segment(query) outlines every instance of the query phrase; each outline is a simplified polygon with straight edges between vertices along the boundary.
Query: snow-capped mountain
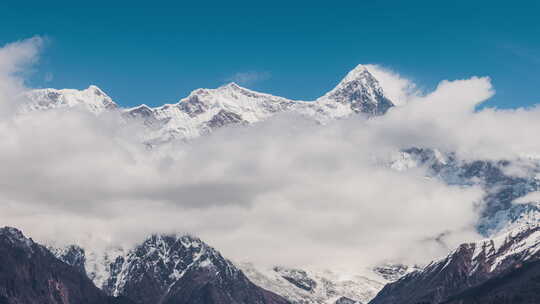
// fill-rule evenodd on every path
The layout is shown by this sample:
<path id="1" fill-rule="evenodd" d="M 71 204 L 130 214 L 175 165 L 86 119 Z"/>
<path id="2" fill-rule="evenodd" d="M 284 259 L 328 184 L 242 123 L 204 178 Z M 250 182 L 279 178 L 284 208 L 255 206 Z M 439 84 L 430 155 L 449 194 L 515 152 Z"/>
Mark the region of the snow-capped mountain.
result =
<path id="1" fill-rule="evenodd" d="M 137 297 L 140 290 L 139 284 L 147 284 L 156 287 L 156 297 L 160 298 L 170 290 L 180 280 L 190 272 L 206 269 L 219 275 L 239 277 L 239 270 L 216 251 L 198 239 L 186 236 L 153 235 L 124 255 L 117 258 L 110 266 L 109 277 L 102 288 L 113 295 L 127 294 Z"/>
<path id="2" fill-rule="evenodd" d="M 67 89 L 58 90 L 56 89 L 40 89 L 29 91 L 26 96 L 32 101 L 24 104 L 21 110 L 23 112 L 55 109 L 64 108 L 78 108 L 89 111 L 95 114 L 100 114 L 106 111 L 114 110 L 118 108 L 118 105 L 100 89 L 96 86 L 92 85 L 83 90 Z"/>
<path id="3" fill-rule="evenodd" d="M 295 304 L 338 304 L 367 303 L 381 290 L 384 285 L 395 280 L 413 270 L 405 265 L 383 265 L 374 269 L 365 269 L 364 272 L 352 275 L 346 275 L 342 273 L 329 270 L 310 270 L 285 267 L 281 266 L 267 267 L 260 267 L 250 263 L 242 263 L 238 265 L 249 278 L 255 284 L 282 296 Z"/>
<path id="4" fill-rule="evenodd" d="M 496 289 L 501 285 L 513 280 L 507 276 L 517 269 L 533 267 L 537 280 L 539 276 L 535 266 L 540 259 L 540 226 L 536 225 L 531 226 L 525 225 L 513 230 L 495 237 L 474 243 L 463 244 L 443 259 L 431 263 L 422 270 L 411 273 L 394 282 L 386 285 L 381 292 L 369 303 L 373 304 L 400 303 L 404 304 L 421 303 L 453 303 L 453 299 L 462 297 L 470 290 L 477 292 L 480 286 L 481 292 L 489 294 L 492 289 L 500 292 L 497 303 L 537 303 L 531 298 L 526 298 L 531 295 L 522 294 L 523 300 L 516 302 L 512 302 L 512 298 L 519 290 Z M 531 287 L 536 286 L 534 281 L 524 281 L 521 287 Z M 494 303 L 496 302 L 463 302 L 458 301 L 454 303 Z M 537 293 L 531 296 L 538 301 L 540 297 Z M 498 284 L 492 283 L 499 280 Z"/>
<path id="5" fill-rule="evenodd" d="M 135 118 L 142 120 L 144 124 L 150 127 L 151 138 L 155 138 L 159 141 L 165 141 L 176 138 L 194 138 L 208 133 L 215 129 L 232 124 L 249 124 L 263 120 L 277 113 L 289 110 L 299 103 L 283 98 L 248 90 L 233 83 L 214 89 L 199 89 L 194 91 L 187 97 L 174 104 L 168 104 L 153 108 L 143 105 L 125 110 L 124 117 Z"/>
<path id="6" fill-rule="evenodd" d="M 181 235 L 152 235 L 134 248 L 108 250 L 101 252 L 86 251 L 78 246 L 72 245 L 63 248 L 51 250 L 58 258 L 91 278 L 97 286 L 110 296 L 132 299 L 140 299 L 144 303 L 156 303 L 157 299 L 169 298 L 178 293 L 184 293 L 186 288 L 193 288 L 193 281 L 205 280 L 219 287 L 223 284 L 229 284 L 223 288 L 229 292 L 239 292 L 250 298 L 253 303 L 282 303 L 272 297 L 272 293 L 278 295 L 294 304 L 331 304 L 368 303 L 386 283 L 393 281 L 416 269 L 401 265 L 384 265 L 371 269 L 367 269 L 362 273 L 344 276 L 343 273 L 326 270 L 319 271 L 289 268 L 279 266 L 268 268 L 256 266 L 250 263 L 233 263 L 222 256 L 219 252 L 196 237 Z M 268 302 L 261 300 L 270 297 Z"/>
<path id="7" fill-rule="evenodd" d="M 84 268 L 84 272 L 108 295 L 114 297 L 124 297 L 139 303 L 248 303 L 262 304 L 289 303 L 283 298 L 257 286 L 250 281 L 239 268 L 225 258 L 216 250 L 197 238 L 185 235 L 152 235 L 140 244 L 128 250 L 117 250 L 112 252 L 92 253 L 92 255 L 101 255 L 101 258 L 87 260 L 84 250 L 75 245 L 53 251 L 58 258 L 78 269 Z"/>
<path id="8" fill-rule="evenodd" d="M 359 113 L 364 113 L 370 115 L 383 115 L 388 109 L 395 105 L 386 96 L 379 82 L 368 70 L 365 66 L 359 65 L 347 74 L 345 78 L 334 88 L 316 101 L 320 108 L 327 107 L 328 110 L 336 108 L 336 104 L 345 107 L 340 110 L 338 115 L 347 115 L 352 112 Z"/>
<path id="9" fill-rule="evenodd" d="M 355 113 L 362 113 L 367 116 L 381 115 L 394 105 L 385 95 L 381 85 L 365 66 L 359 65 L 354 69 L 332 90 L 315 101 L 297 101 L 258 92 L 241 87 L 234 83 L 227 84 L 216 89 L 198 89 L 176 103 L 155 107 L 143 105 L 131 108 L 121 108 L 99 88 L 93 86 L 81 91 L 69 89 L 60 90 L 52 89 L 33 90 L 27 94 L 30 101 L 22 107 L 21 112 L 74 107 L 86 110 L 98 115 L 107 111 L 119 111 L 124 118 L 141 120 L 148 128 L 147 142 L 153 144 L 168 141 L 172 139 L 189 139 L 203 135 L 223 126 L 235 124 L 251 124 L 268 118 L 278 113 L 293 112 L 309 117 L 320 123 L 348 116 Z"/>

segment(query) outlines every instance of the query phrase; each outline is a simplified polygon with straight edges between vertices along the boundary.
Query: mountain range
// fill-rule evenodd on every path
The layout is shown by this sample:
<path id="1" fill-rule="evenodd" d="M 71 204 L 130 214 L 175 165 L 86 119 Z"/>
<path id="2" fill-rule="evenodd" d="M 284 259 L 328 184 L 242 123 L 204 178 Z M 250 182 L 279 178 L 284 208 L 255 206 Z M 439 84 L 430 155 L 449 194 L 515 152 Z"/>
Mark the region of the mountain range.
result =
<path id="1" fill-rule="evenodd" d="M 191 139 L 208 133 L 220 127 L 236 124 L 245 125 L 262 121 L 278 113 L 295 112 L 323 123 L 334 119 L 343 118 L 355 113 L 360 113 L 367 116 L 381 115 L 394 105 L 385 94 L 379 82 L 365 66 L 359 65 L 347 74 L 345 78 L 331 91 L 314 101 L 297 101 L 249 90 L 231 82 L 216 89 L 198 89 L 176 103 L 153 107 L 142 105 L 130 108 L 122 108 L 97 86 L 89 86 L 86 90 L 61 89 L 41 89 L 29 91 L 27 95 L 29 102 L 23 105 L 21 112 L 67 108 L 78 108 L 98 115 L 111 111 L 118 111 L 126 119 L 138 120 L 146 126 L 147 134 L 145 139 L 147 144 L 157 144 L 175 139 Z"/>
<path id="2" fill-rule="evenodd" d="M 353 276 L 345 277 L 337 271 L 292 268 L 275 265 L 270 267 L 230 261 L 213 248 L 196 237 L 187 235 L 152 235 L 132 248 L 113 248 L 104 252 L 72 245 L 60 248 L 39 245 L 14 228 L 7 227 L 0 230 L 0 303 L 153 303 L 287 303 L 306 304 L 401 303 L 405 304 L 450 303 L 538 303 L 540 290 L 539 235 L 540 203 L 513 204 L 515 200 L 540 189 L 540 163 L 534 159 L 524 159 L 528 169 L 527 174 L 517 177 L 505 170 L 513 163 L 506 160 L 462 160 L 450 151 L 441 151 L 433 147 L 411 147 L 398 152 L 394 160 L 386 165 L 398 171 L 421 167 L 425 168 L 428 176 L 453 185 L 481 187 L 485 192 L 481 218 L 476 229 L 487 239 L 474 243 L 462 244 L 446 257 L 423 267 L 397 264 L 380 265 Z M 247 126 L 270 118 L 280 113 L 297 113 L 321 124 L 357 114 L 368 118 L 383 115 L 394 106 L 381 85 L 366 66 L 358 65 L 333 90 L 313 101 L 297 101 L 253 91 L 231 83 L 215 89 L 198 89 L 176 103 L 156 107 L 140 106 L 123 109 L 95 85 L 83 90 L 38 89 L 26 93 L 29 101 L 20 108 L 21 116 L 28 112 L 72 108 L 98 115 L 117 112 L 122 120 L 138 122 L 146 129 L 143 144 L 153 146 L 176 140 L 188 140 L 208 134 L 220 128 L 235 125 Z"/>
<path id="3" fill-rule="evenodd" d="M 343 304 L 364 303 L 379 304 L 402 303 L 406 304 L 443 303 L 455 304 L 476 303 L 537 303 L 540 299 L 540 224 L 522 225 L 489 239 L 461 245 L 444 258 L 432 262 L 423 268 L 413 269 L 398 265 L 374 268 L 372 278 L 358 277 L 347 280 L 338 280 L 332 272 L 319 273 L 277 266 L 261 272 L 252 265 L 237 266 L 198 238 L 186 235 L 153 235 L 134 247 L 113 258 L 106 266 L 107 276 L 105 280 L 91 280 L 92 274 L 87 272 L 85 250 L 75 245 L 60 249 L 51 249 L 36 243 L 16 228 L 6 227 L 0 229 L 0 303 L 140 303 L 330 303 Z"/>
<path id="4" fill-rule="evenodd" d="M 285 304 L 289 302 L 283 298 L 253 284 L 242 272 L 215 250 L 198 239 L 186 236 L 152 236 L 123 256 L 116 259 L 109 265 L 110 275 L 101 288 L 96 287 L 88 277 L 84 269 L 85 255 L 82 249 L 72 246 L 57 257 L 45 247 L 26 237 L 17 228 L 5 227 L 0 230 L 0 303 L 86 303 L 90 304 L 113 303 L 147 304 L 154 303 L 244 303 L 267 304 Z"/>

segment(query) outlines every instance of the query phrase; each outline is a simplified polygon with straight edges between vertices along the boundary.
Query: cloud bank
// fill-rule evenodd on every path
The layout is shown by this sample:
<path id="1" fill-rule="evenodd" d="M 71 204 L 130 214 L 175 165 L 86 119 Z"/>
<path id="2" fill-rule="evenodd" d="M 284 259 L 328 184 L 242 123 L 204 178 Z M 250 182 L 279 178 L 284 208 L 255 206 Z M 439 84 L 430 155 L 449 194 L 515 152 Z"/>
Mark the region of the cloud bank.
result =
<path id="1" fill-rule="evenodd" d="M 426 177 L 422 168 L 399 172 L 386 165 L 399 149 L 411 147 L 434 147 L 470 158 L 509 158 L 540 150 L 540 144 L 530 137 L 540 129 L 539 109 L 497 110 L 492 108 L 476 112 L 474 107 L 494 94 L 489 78 L 473 77 L 465 80 L 443 81 L 434 92 L 425 95 L 402 93 L 412 84 L 395 74 L 387 74 L 384 87 L 394 87 L 390 94 L 403 94 L 404 105 L 391 109 L 385 116 L 369 120 L 358 118 L 336 121 L 322 127 L 299 117 L 285 115 L 248 127 L 226 128 L 186 144 L 174 142 L 150 151 L 141 145 L 135 135 L 142 131 L 139 126 L 124 123 L 114 114 L 100 116 L 69 109 L 33 113 L 22 116 L 4 112 L 8 117 L 0 122 L 2 145 L 0 152 L 0 223 L 19 227 L 40 241 L 59 240 L 64 243 L 76 242 L 92 248 L 114 245 L 129 245 L 154 232 L 183 232 L 195 234 L 219 249 L 230 258 L 268 264 L 355 268 L 386 261 L 425 262 L 463 241 L 475 238 L 474 226 L 483 192 L 479 188 L 450 186 Z M 2 87 L 3 103 L 14 101 L 23 84 L 13 73 L 13 68 L 35 60 L 39 42 L 28 40 L 4 47 L 0 54 L 26 53 L 31 55 L 3 55 L 0 75 L 9 78 L 9 88 Z"/>

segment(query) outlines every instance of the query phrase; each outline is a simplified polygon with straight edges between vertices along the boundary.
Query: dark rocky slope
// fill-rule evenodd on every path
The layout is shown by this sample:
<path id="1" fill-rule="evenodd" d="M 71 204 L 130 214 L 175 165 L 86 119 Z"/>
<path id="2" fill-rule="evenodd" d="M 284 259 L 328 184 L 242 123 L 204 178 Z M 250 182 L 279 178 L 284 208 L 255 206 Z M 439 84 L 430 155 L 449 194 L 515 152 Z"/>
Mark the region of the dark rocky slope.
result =
<path id="1" fill-rule="evenodd" d="M 113 299 L 108 297 L 100 290 L 83 274 L 77 269 L 59 260 L 44 247 L 25 237 L 22 232 L 14 228 L 7 227 L 0 229 L 0 304 L 90 304 L 115 303 L 129 303 L 127 302 L 117 302 Z"/>
<path id="2" fill-rule="evenodd" d="M 540 260 L 521 264 L 517 264 L 508 271 L 489 280 L 476 287 L 470 288 L 459 294 L 450 297 L 444 304 L 535 304 L 540 303 Z"/>
<path id="3" fill-rule="evenodd" d="M 71 245 L 68 250 L 56 251 L 58 258 L 47 248 L 26 237 L 18 229 L 6 227 L 0 229 L 0 304 L 184 304 L 288 304 L 286 300 L 253 284 L 242 272 L 215 250 L 197 238 L 185 236 L 153 236 L 111 264 L 111 276 L 101 291 L 88 277 L 84 269 L 85 258 L 83 249 Z"/>
<path id="4" fill-rule="evenodd" d="M 426 304 L 449 303 L 455 304 L 476 303 L 491 303 L 489 302 L 475 302 L 477 298 L 482 298 L 493 303 L 499 303 L 495 295 L 501 295 L 501 304 L 519 294 L 518 290 L 536 289 L 534 281 L 539 279 L 537 275 L 540 244 L 540 226 L 525 227 L 494 239 L 476 243 L 464 244 L 444 259 L 432 263 L 423 270 L 415 272 L 405 276 L 396 282 L 386 285 L 369 304 Z M 527 298 L 524 303 L 539 303 L 537 302 L 527 302 L 532 298 Z"/>

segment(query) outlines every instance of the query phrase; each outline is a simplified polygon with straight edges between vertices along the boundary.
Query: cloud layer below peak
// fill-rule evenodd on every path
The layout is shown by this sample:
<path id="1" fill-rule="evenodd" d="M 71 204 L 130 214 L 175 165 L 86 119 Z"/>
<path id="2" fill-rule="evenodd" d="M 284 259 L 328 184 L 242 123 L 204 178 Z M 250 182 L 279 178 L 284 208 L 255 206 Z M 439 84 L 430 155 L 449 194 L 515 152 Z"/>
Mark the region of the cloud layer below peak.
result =
<path id="1" fill-rule="evenodd" d="M 482 193 L 478 188 L 449 186 L 435 179 L 426 178 L 422 167 L 401 172 L 392 169 L 388 164 L 400 149 L 412 147 L 431 147 L 454 152 L 464 158 L 509 159 L 540 152 L 540 143 L 533 139 L 540 129 L 539 108 L 510 110 L 483 109 L 477 112 L 476 106 L 494 94 L 489 78 L 473 77 L 465 80 L 443 81 L 434 92 L 422 95 L 415 91 L 412 82 L 378 67 L 371 67 L 388 93 L 403 102 L 382 117 L 366 120 L 356 117 L 332 122 L 325 126 L 317 125 L 300 117 L 285 115 L 248 127 L 226 128 L 186 144 L 173 142 L 150 151 L 140 144 L 136 135 L 144 130 L 137 124 L 121 123 L 116 114 L 98 116 L 69 109 L 33 113 L 19 116 L 3 110 L 6 118 L 0 122 L 0 163 L 4 164 L 0 176 L 0 223 L 19 227 L 39 240 L 59 240 L 64 243 L 77 242 L 95 248 L 112 245 L 131 244 L 154 232 L 186 232 L 196 234 L 234 259 L 271 264 L 360 267 L 388 260 L 422 262 L 445 253 L 449 247 L 476 236 L 474 226 Z M 23 81 L 14 74 L 22 64 L 35 61 L 40 43 L 39 37 L 0 48 L 0 74 L 6 81 L 0 89 L 2 106 L 17 102 Z M 443 235 L 444 245 L 436 238 Z"/>

